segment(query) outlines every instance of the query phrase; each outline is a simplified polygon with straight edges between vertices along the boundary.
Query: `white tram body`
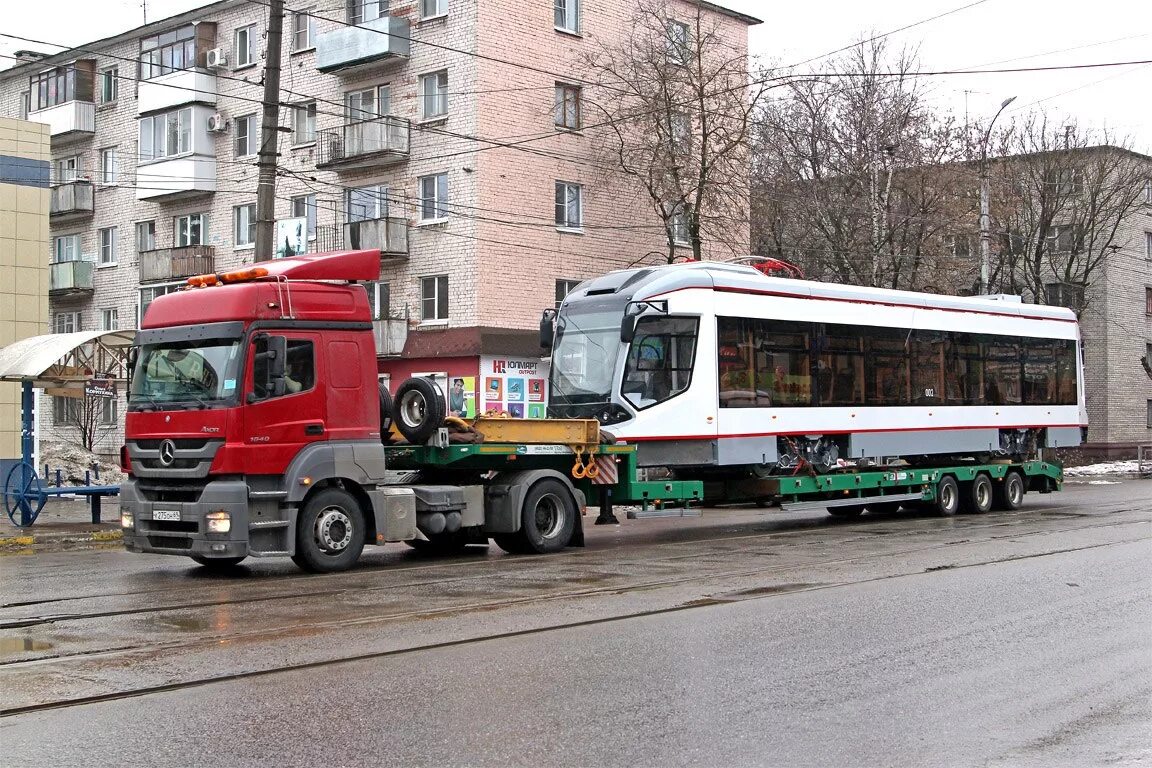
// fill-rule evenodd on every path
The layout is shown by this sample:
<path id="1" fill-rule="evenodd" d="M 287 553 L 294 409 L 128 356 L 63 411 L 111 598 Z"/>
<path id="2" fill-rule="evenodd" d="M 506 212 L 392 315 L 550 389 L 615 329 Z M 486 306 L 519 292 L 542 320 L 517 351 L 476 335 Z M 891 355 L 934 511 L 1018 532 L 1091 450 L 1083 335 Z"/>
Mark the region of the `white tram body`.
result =
<path id="1" fill-rule="evenodd" d="M 1064 308 L 1024 304 L 1014 297 L 956 297 L 769 277 L 749 267 L 722 263 L 699 262 L 613 272 L 579 285 L 564 301 L 555 319 L 550 414 L 559 417 L 594 417 L 621 440 L 638 443 L 641 465 L 719 467 L 796 464 L 797 455 L 815 463 L 835 464 L 835 460 L 937 455 L 1024 454 L 1036 448 L 1078 445 L 1086 422 L 1079 330 L 1074 313 Z"/>

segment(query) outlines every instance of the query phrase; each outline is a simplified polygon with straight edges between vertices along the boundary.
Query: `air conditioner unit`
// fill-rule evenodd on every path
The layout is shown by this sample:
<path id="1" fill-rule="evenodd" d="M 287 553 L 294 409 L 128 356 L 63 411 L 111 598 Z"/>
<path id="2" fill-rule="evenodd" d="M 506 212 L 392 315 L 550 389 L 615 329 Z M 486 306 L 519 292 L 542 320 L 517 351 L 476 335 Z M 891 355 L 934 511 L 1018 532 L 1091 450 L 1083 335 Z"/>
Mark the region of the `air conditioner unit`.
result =
<path id="1" fill-rule="evenodd" d="M 227 56 L 225 52 L 222 48 L 209 49 L 206 53 L 206 66 L 213 69 L 222 68 L 227 65 Z"/>
<path id="2" fill-rule="evenodd" d="M 220 133 L 225 131 L 227 127 L 227 121 L 224 115 L 220 113 L 214 113 L 208 117 L 207 124 L 207 128 L 209 132 Z"/>

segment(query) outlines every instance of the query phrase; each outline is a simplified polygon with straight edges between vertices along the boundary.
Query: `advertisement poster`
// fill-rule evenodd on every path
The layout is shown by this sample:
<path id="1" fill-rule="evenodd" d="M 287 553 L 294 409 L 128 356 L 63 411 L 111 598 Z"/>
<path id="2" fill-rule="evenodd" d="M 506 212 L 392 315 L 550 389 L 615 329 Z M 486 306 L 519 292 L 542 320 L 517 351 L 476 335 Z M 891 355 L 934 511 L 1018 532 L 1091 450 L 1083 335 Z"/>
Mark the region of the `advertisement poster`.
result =
<path id="1" fill-rule="evenodd" d="M 483 384 L 481 393 L 480 412 L 506 413 L 515 418 L 546 418 L 548 365 L 537 358 L 514 358 L 490 356 L 482 356 L 480 360 L 480 371 Z"/>
<path id="2" fill-rule="evenodd" d="M 299 218 L 282 219 L 276 221 L 276 242 L 274 258 L 283 258 L 307 253 L 307 218 L 301 217 Z"/>
<path id="3" fill-rule="evenodd" d="M 448 411 L 449 415 L 465 418 L 473 418 L 477 415 L 476 402 L 476 377 L 453 377 L 448 396 Z"/>

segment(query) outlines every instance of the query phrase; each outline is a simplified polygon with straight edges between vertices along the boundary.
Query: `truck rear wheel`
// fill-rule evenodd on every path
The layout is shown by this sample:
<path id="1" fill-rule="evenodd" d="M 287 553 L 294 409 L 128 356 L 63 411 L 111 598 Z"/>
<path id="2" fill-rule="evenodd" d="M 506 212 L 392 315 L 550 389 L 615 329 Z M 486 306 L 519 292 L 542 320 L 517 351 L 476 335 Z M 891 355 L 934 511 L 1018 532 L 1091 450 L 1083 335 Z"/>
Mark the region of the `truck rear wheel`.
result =
<path id="1" fill-rule="evenodd" d="M 339 488 L 327 488 L 317 492 L 308 499 L 297 516 L 296 553 L 292 559 L 300 568 L 313 572 L 333 572 L 347 569 L 357 561 L 364 547 L 366 534 L 364 518 L 358 503 L 352 495 Z"/>
<path id="2" fill-rule="evenodd" d="M 415 444 L 425 444 L 443 423 L 447 413 L 445 397 L 439 386 L 430 379 L 415 377 L 404 381 L 398 389 L 394 400 L 393 417 L 396 427 L 409 442 Z"/>
<path id="3" fill-rule="evenodd" d="M 954 516 L 959 508 L 960 496 L 957 481 L 951 476 L 943 476 L 936 487 L 936 497 L 932 508 L 938 516 Z"/>
<path id="4" fill-rule="evenodd" d="M 1023 479 L 1020 473 L 1014 470 L 1010 470 L 1006 473 L 1002 482 L 993 488 L 993 501 L 995 509 L 1004 510 L 1016 510 L 1022 506 L 1025 493 L 1025 487 Z"/>
<path id="5" fill-rule="evenodd" d="M 965 483 L 963 498 L 961 500 L 964 513 L 983 514 L 991 510 L 993 499 L 993 488 L 990 478 L 984 474 L 977 474 L 971 483 Z"/>
<path id="6" fill-rule="evenodd" d="M 525 495 L 522 505 L 520 530 L 512 534 L 504 534 L 493 537 L 499 547 L 511 554 L 543 554 L 559 551 L 568 545 L 575 529 L 577 510 L 568 487 L 562 481 L 552 478 L 546 478 L 534 484 Z"/>

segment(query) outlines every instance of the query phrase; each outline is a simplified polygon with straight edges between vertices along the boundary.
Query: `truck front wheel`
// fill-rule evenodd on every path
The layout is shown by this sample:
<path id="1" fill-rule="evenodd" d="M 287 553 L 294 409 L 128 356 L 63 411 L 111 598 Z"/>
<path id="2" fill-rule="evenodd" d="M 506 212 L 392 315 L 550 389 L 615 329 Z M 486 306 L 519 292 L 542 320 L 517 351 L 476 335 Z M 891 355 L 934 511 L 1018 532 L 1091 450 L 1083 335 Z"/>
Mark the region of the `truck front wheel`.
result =
<path id="1" fill-rule="evenodd" d="M 314 572 L 333 572 L 347 569 L 357 561 L 365 544 L 365 524 L 363 514 L 355 498 L 344 490 L 337 488 L 327 488 L 317 492 L 308 499 L 298 514 L 296 534 L 296 553 L 293 557 L 294 562 L 303 569 Z"/>
<path id="2" fill-rule="evenodd" d="M 507 552 L 514 554 L 544 554 L 558 551 L 569 545 L 575 528 L 577 510 L 569 490 L 561 480 L 546 478 L 534 484 L 525 495 L 521 511 L 521 529 L 513 534 L 505 534 L 493 537 L 497 544 Z"/>

